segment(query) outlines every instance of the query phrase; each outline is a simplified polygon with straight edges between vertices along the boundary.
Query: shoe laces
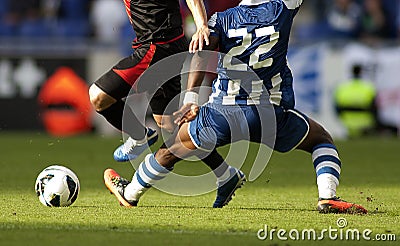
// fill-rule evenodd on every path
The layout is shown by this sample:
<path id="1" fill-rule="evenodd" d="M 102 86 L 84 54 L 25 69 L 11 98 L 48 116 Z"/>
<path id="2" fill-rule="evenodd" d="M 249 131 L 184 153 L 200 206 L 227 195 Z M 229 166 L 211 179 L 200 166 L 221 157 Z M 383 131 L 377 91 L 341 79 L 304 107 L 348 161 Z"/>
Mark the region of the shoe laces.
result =
<path id="1" fill-rule="evenodd" d="M 123 178 L 119 177 L 112 177 L 111 180 L 112 183 L 119 188 L 120 188 L 124 189 L 130 182 L 127 180 Z"/>
<path id="2" fill-rule="evenodd" d="M 133 139 L 130 136 L 125 142 L 122 147 L 122 152 L 125 154 L 129 153 L 134 147 Z"/>
<path id="3" fill-rule="evenodd" d="M 344 200 L 339 197 L 335 197 L 331 200 L 339 201 L 346 202 L 348 202 Z"/>
<path id="4" fill-rule="evenodd" d="M 122 147 L 122 151 L 124 154 L 128 154 L 132 151 L 133 151 L 135 147 L 139 145 L 143 145 L 143 143 L 138 143 L 140 142 L 136 140 L 130 137 L 129 137 L 123 145 Z"/>
<path id="5" fill-rule="evenodd" d="M 136 146 L 140 146 L 146 143 L 147 139 L 147 135 L 143 140 L 138 140 L 140 141 L 131 138 L 130 136 L 123 145 L 122 147 L 122 151 L 124 154 L 128 154 L 132 152 Z"/>
<path id="6" fill-rule="evenodd" d="M 343 201 L 340 197 L 336 197 L 335 195 L 335 197 L 327 199 L 323 198 L 319 198 L 320 202 L 322 200 L 330 200 L 337 201 L 348 202 L 344 200 Z"/>

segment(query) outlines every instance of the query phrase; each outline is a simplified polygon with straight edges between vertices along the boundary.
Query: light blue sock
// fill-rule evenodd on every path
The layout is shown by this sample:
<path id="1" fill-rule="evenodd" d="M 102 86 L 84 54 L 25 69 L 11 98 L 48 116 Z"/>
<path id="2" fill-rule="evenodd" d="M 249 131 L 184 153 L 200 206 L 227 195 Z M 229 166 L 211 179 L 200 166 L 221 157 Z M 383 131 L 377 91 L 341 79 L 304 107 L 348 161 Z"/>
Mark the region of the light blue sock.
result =
<path id="1" fill-rule="evenodd" d="M 132 179 L 132 182 L 125 188 L 124 197 L 129 201 L 138 201 L 145 191 L 147 191 L 153 184 L 162 179 L 166 177 L 170 172 L 170 171 L 159 164 L 155 158 L 154 154 L 148 154 L 143 162 L 139 166 Z"/>

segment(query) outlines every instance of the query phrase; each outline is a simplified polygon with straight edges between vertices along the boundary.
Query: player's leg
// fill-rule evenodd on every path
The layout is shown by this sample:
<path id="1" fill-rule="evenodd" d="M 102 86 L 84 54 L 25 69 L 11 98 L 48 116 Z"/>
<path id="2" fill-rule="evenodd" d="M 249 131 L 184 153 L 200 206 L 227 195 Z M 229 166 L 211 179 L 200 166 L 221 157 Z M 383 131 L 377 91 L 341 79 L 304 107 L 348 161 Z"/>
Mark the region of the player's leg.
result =
<path id="1" fill-rule="evenodd" d="M 213 172 L 216 175 L 218 187 L 222 187 L 228 179 L 233 177 L 234 169 L 225 162 L 222 156 L 218 153 L 216 149 L 212 150 L 214 151 L 209 152 L 205 152 L 199 153 L 197 157 L 203 161 Z M 152 114 L 159 127 L 167 131 L 167 135 L 175 130 L 176 125 L 173 121 L 173 117 L 170 115 L 158 115 Z M 221 202 L 216 202 L 215 205 L 219 207 Z M 223 188 L 219 192 L 226 193 Z M 220 198 L 216 200 L 221 200 L 221 198 Z M 165 136 L 165 134 L 162 135 Z M 222 196 L 217 196 L 220 197 Z"/>
<path id="2" fill-rule="evenodd" d="M 236 168 L 227 164 L 222 156 L 214 148 L 213 152 L 207 153 L 207 156 L 202 158 L 202 160 L 206 165 L 210 167 L 217 179 L 217 193 L 216 198 L 213 204 L 213 208 L 221 208 L 229 203 L 236 190 L 240 188 L 246 182 L 246 178 L 243 172 Z"/>
<path id="3" fill-rule="evenodd" d="M 173 168 L 174 164 L 180 160 L 179 156 L 188 156 L 197 149 L 192 143 L 189 137 L 184 135 L 183 131 L 187 132 L 187 124 L 185 124 L 169 139 L 170 143 L 166 143 L 154 154 L 148 154 L 138 168 L 134 174 L 131 182 L 127 181 L 112 169 L 107 169 L 104 173 L 104 181 L 107 187 L 116 197 L 119 201 L 121 205 L 127 207 L 136 206 L 141 196 L 157 182 L 166 177 Z M 171 150 L 172 148 L 175 153 L 174 155 Z M 168 147 L 171 143 L 170 150 Z"/>
<path id="4" fill-rule="evenodd" d="M 118 161 L 125 161 L 129 160 L 128 155 L 132 158 L 142 152 L 147 148 L 147 144 L 150 145 L 154 143 L 157 139 L 157 134 L 154 130 L 144 127 L 129 107 L 125 107 L 125 102 L 120 99 L 118 100 L 112 97 L 99 88 L 95 83 L 90 88 L 91 101 L 94 107 L 99 114 L 105 117 L 108 122 L 117 129 L 124 132 L 129 135 L 128 140 L 114 152 L 114 158 Z M 123 120 L 130 123 L 123 125 Z M 141 146 L 141 148 L 135 148 L 135 146 Z"/>
<path id="5" fill-rule="evenodd" d="M 337 198 L 336 193 L 337 187 L 339 184 L 341 169 L 342 164 L 336 147 L 329 133 L 319 124 L 308 117 L 309 131 L 307 136 L 301 144 L 297 148 L 308 152 L 312 154 L 312 159 L 317 177 L 317 184 L 319 195 L 319 201 L 317 207 L 320 212 L 325 213 L 333 212 L 338 213 L 365 213 L 367 212 L 362 206 L 344 201 Z"/>
<path id="6" fill-rule="evenodd" d="M 317 183 L 320 198 L 331 198 L 336 197 L 336 189 L 339 183 L 341 168 L 341 162 L 337 150 L 329 133 L 319 124 L 310 118 L 308 119 L 309 127 L 309 131 L 304 141 L 296 148 L 311 153 L 314 166 L 317 176 Z"/>
<path id="7" fill-rule="evenodd" d="M 97 112 L 104 117 L 112 125 L 117 129 L 124 132 L 129 135 L 129 139 L 114 152 L 114 158 L 118 161 L 127 161 L 141 154 L 146 148 L 157 140 L 157 134 L 154 130 L 147 128 L 142 124 L 129 107 L 125 107 L 126 104 L 123 98 L 127 97 L 133 86 L 136 87 L 137 80 L 151 62 L 155 52 L 155 48 L 150 45 L 145 45 L 135 50 L 132 55 L 123 59 L 110 70 L 98 79 L 89 89 L 89 93 L 92 104 Z M 123 121 L 130 123 L 123 125 Z"/>
<path id="8" fill-rule="evenodd" d="M 204 151 L 199 151 L 197 144 L 193 142 L 193 136 L 188 135 L 194 131 L 189 131 L 189 124 L 185 123 L 181 127 L 156 153 L 155 155 L 151 154 L 147 155 L 144 161 L 140 164 L 138 169 L 135 173 L 132 182 L 128 183 L 112 170 L 106 170 L 104 177 L 107 186 L 116 196 L 122 205 L 127 206 L 131 206 L 136 205 L 140 197 L 155 183 L 164 178 L 178 161 L 185 157 L 196 155 L 213 163 L 210 167 L 212 168 L 217 177 L 218 183 L 217 199 L 214 203 L 213 207 L 222 207 L 228 203 L 234 194 L 235 190 L 241 187 L 245 180 L 244 174 L 239 170 L 226 164 L 221 156 L 214 149 L 209 156 L 204 156 Z M 194 137 L 203 141 L 216 136 L 209 136 L 203 135 Z M 200 113 L 197 121 L 192 124 L 197 124 L 203 122 L 203 117 L 204 112 Z M 196 129 L 199 127 L 195 125 L 191 129 Z M 211 117 L 205 117 L 206 119 Z"/>
<path id="9" fill-rule="evenodd" d="M 159 126 L 163 133 L 164 138 L 169 138 L 170 134 L 172 134 L 176 127 L 173 121 L 172 113 L 178 109 L 180 89 L 181 86 L 180 81 L 180 76 L 177 76 L 161 85 L 158 89 L 155 84 L 146 88 L 151 97 L 150 103 L 150 107 L 153 112 L 153 117 L 157 125 Z M 142 140 L 137 140 L 133 138 L 129 138 L 126 142 L 117 148 L 114 153 L 114 159 L 118 161 L 127 161 L 135 159 L 147 149 L 147 147 L 155 143 L 158 139 L 158 135 L 157 131 L 150 128 L 146 128 L 146 137 Z M 129 124 L 126 125 L 130 125 L 130 121 L 126 120 Z M 150 92 L 155 89 L 155 92 Z"/>
<path id="10" fill-rule="evenodd" d="M 181 89 L 181 77 L 182 76 L 178 75 L 167 81 L 160 86 L 155 92 L 152 96 L 150 101 L 150 105 L 153 115 L 153 117 L 157 125 L 166 133 L 172 134 L 177 127 L 174 123 L 173 113 L 178 110 L 179 106 L 180 95 Z"/>
<path id="11" fill-rule="evenodd" d="M 152 185 L 165 177 L 173 168 L 175 164 L 183 158 L 194 155 L 199 156 L 203 156 L 202 160 L 206 159 L 210 162 L 213 161 L 213 170 L 217 178 L 218 187 L 216 199 L 212 207 L 220 208 L 229 203 L 236 190 L 242 186 L 245 180 L 244 174 L 239 170 L 228 165 L 223 159 L 215 150 L 205 157 L 203 151 L 199 151 L 193 142 L 188 132 L 188 124 L 186 123 L 181 126 L 178 132 L 164 144 L 154 155 L 150 154 L 146 157 L 145 161 L 140 164 L 138 169 L 135 173 L 131 183 L 126 188 L 124 192 L 125 196 L 124 197 L 131 204 L 135 204 L 138 200 Z"/>
<path id="12" fill-rule="evenodd" d="M 167 141 L 157 152 L 155 156 L 158 163 L 166 168 L 172 169 L 176 162 L 177 162 L 183 158 L 190 156 L 196 156 L 209 166 L 217 178 L 217 195 L 213 207 L 220 208 L 228 204 L 234 194 L 234 192 L 244 184 L 245 180 L 245 175 L 238 169 L 227 164 L 221 155 L 217 151 L 215 148 L 210 151 L 196 149 L 198 148 L 194 143 L 190 135 L 193 131 L 190 134 L 189 124 L 186 123 L 180 128 L 177 136 L 173 142 Z"/>
<path id="13" fill-rule="evenodd" d="M 144 127 L 130 110 L 124 110 L 125 106 L 124 102 L 121 98 L 117 99 L 110 95 L 102 89 L 96 84 L 92 84 L 89 90 L 90 98 L 92 105 L 97 113 L 103 116 L 112 126 L 121 131 L 125 130 L 124 131 L 131 136 L 137 139 L 143 138 L 145 133 Z M 122 126 L 123 117 L 133 123 L 122 130 Z"/>
<path id="14" fill-rule="evenodd" d="M 294 149 L 304 150 L 312 155 L 312 159 L 317 177 L 317 184 L 319 196 L 318 210 L 325 213 L 329 212 L 346 213 L 358 212 L 363 213 L 367 211 L 360 206 L 355 204 L 346 202 L 341 200 L 336 197 L 336 190 L 339 183 L 341 168 L 341 163 L 337 149 L 329 133 L 319 124 L 296 110 L 282 110 L 282 108 L 275 108 L 276 117 L 278 122 L 276 139 L 274 149 L 280 152 L 287 152 Z"/>
<path id="15" fill-rule="evenodd" d="M 197 157 L 203 161 L 215 174 L 218 179 L 225 174 L 230 166 L 228 165 L 215 149 L 214 150 L 205 152 L 197 152 Z M 174 118 L 169 114 L 159 115 L 161 114 L 152 114 L 155 120 L 159 127 L 165 130 L 169 133 L 171 133 L 175 130 L 177 126 L 174 122 Z M 169 109 L 165 110 L 165 107 L 160 108 L 164 101 L 170 102 L 168 108 L 177 108 L 178 102 L 173 98 L 169 98 L 165 99 L 159 96 L 154 99 L 155 104 L 151 106 L 154 112 L 159 112 L 163 111 L 168 113 L 173 112 Z M 167 90 L 170 94 L 174 90 L 174 86 L 169 85 L 169 89 Z M 178 90 L 175 90 L 177 92 L 173 96 L 177 97 Z M 159 152 L 164 148 L 165 150 L 165 144 Z"/>
<path id="16" fill-rule="evenodd" d="M 122 147 L 117 150 L 122 153 L 129 153 L 132 151 L 132 147 L 137 143 L 141 143 L 145 147 L 146 142 L 148 141 L 145 134 L 147 134 L 148 138 L 155 138 L 152 136 L 155 132 L 150 129 L 146 129 L 140 122 L 136 117 L 129 107 L 125 107 L 124 101 L 120 98 L 118 100 L 108 94 L 100 88 L 97 84 L 92 84 L 89 91 L 92 104 L 96 111 L 98 113 L 103 116 L 109 123 L 117 129 L 126 133 L 130 136 L 127 142 L 134 142 L 128 145 L 124 144 Z M 123 154 L 115 154 L 119 152 L 115 152 L 114 157 L 117 161 L 122 159 L 115 158 Z M 123 129 L 123 119 L 124 119 L 131 124 L 126 124 Z M 98 81 L 100 83 L 102 79 Z"/>
<path id="17" fill-rule="evenodd" d="M 142 60 L 137 64 L 135 71 L 130 71 L 126 74 L 132 77 L 136 77 L 135 81 L 129 81 L 138 92 L 146 92 L 150 98 L 150 105 L 155 121 L 159 127 L 169 133 L 173 131 L 174 127 L 172 119 L 172 114 L 178 109 L 179 103 L 179 95 L 181 90 L 180 75 L 184 60 L 186 55 L 178 55 L 170 59 L 174 62 L 169 61 L 163 62 L 167 57 L 186 50 L 187 44 L 185 37 L 171 43 L 163 44 L 151 44 L 146 53 L 142 55 Z M 114 152 L 114 158 L 118 161 L 128 161 L 137 158 L 148 146 L 153 144 L 157 141 L 158 135 L 156 131 L 148 128 L 144 138 L 140 141 L 134 141 L 130 138 Z M 149 45 L 144 45 L 137 49 L 142 50 Z M 136 72 L 141 72 L 138 77 Z M 128 119 L 126 122 L 130 122 Z"/>
<path id="18" fill-rule="evenodd" d="M 195 153 L 207 166 L 209 166 L 217 178 L 217 195 L 213 207 L 218 208 L 222 207 L 228 204 L 237 189 L 243 185 L 246 179 L 244 173 L 238 169 L 226 163 L 223 157 L 217 152 L 216 147 L 225 145 L 231 143 L 231 127 L 233 127 L 237 121 L 235 117 L 231 118 L 234 110 L 236 114 L 244 116 L 239 107 L 232 108 L 230 107 L 222 107 L 210 104 L 204 105 L 206 106 L 201 107 L 197 117 L 189 123 L 188 128 L 187 135 L 198 150 L 203 150 Z"/>

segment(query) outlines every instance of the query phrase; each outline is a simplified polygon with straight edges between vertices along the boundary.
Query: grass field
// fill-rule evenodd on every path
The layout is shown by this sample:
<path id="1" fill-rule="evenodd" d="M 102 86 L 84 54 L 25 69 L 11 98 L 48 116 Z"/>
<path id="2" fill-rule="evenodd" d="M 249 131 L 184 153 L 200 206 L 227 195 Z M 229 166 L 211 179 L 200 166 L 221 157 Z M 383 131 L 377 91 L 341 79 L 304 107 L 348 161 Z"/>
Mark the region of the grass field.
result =
<path id="1" fill-rule="evenodd" d="M 289 154 L 274 153 L 265 171 L 255 182 L 248 182 L 237 194 L 230 204 L 222 209 L 211 209 L 215 192 L 193 197 L 183 197 L 170 195 L 154 189 L 145 194 L 137 208 L 128 209 L 120 207 L 114 197 L 106 190 L 102 180 L 103 171 L 108 167 L 112 167 L 128 178 L 132 175 L 132 167 L 128 164 L 115 163 L 112 159 L 112 151 L 118 144 L 119 138 L 104 138 L 94 135 L 66 138 L 53 138 L 41 133 L 1 133 L 0 138 L 0 162 L 1 166 L 0 189 L 0 245 L 222 245 L 310 245 L 322 243 L 309 240 L 279 240 L 275 232 L 273 240 L 259 240 L 256 233 L 266 226 L 270 229 L 298 230 L 313 229 L 318 233 L 329 228 L 338 229 L 337 220 L 343 218 L 347 220 L 347 226 L 342 229 L 372 230 L 371 239 L 377 234 L 387 238 L 392 235 L 396 235 L 396 242 L 370 240 L 330 240 L 327 233 L 323 245 L 400 245 L 400 139 L 370 138 L 337 143 L 343 163 L 342 177 L 338 192 L 344 199 L 362 204 L 371 212 L 366 215 L 352 215 L 320 214 L 315 211 L 317 196 L 314 171 L 309 156 L 305 153 L 296 151 Z M 48 208 L 39 203 L 34 190 L 34 184 L 37 174 L 45 167 L 53 164 L 60 164 L 69 167 L 77 173 L 81 183 L 81 191 L 77 200 L 70 208 Z M 176 170 L 181 173 L 206 170 L 205 166 L 182 162 L 177 165 Z M 250 157 L 243 169 L 247 175 L 253 161 Z"/>

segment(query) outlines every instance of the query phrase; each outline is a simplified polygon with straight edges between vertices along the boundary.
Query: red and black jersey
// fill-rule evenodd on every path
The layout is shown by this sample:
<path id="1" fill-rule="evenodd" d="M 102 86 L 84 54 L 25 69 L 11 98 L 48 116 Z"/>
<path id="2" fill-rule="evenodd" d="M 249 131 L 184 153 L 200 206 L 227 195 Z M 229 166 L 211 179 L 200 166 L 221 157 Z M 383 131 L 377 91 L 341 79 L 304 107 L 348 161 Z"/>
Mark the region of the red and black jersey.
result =
<path id="1" fill-rule="evenodd" d="M 164 42 L 175 38 L 183 34 L 182 21 L 179 0 L 124 0 L 127 14 L 132 25 L 136 33 L 137 39 L 134 41 L 134 45 L 138 45 L 151 42 Z"/>

